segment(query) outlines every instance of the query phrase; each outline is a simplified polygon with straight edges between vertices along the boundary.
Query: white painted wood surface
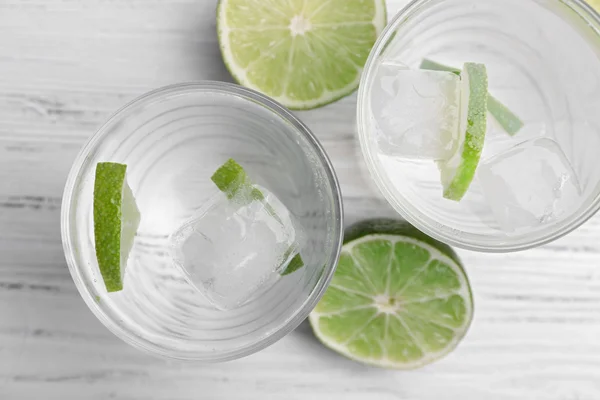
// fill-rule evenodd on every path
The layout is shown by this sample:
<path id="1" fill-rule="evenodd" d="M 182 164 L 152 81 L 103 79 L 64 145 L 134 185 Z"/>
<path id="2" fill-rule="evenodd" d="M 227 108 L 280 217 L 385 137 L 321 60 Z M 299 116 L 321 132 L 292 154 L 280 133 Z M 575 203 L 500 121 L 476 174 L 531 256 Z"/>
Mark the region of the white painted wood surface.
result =
<path id="1" fill-rule="evenodd" d="M 84 305 L 71 280 L 62 253 L 59 224 L 60 197 L 69 167 L 81 145 L 112 112 L 129 100 L 153 88 L 172 83 L 198 79 L 231 80 L 221 62 L 215 34 L 215 0 L 0 0 L 0 400 L 27 399 L 303 399 L 398 399 L 421 400 L 455 399 L 600 400 L 600 215 L 561 240 L 538 249 L 510 255 L 488 255 L 462 252 L 475 292 L 476 314 L 472 329 L 458 350 L 437 364 L 412 372 L 388 371 L 365 367 L 337 356 L 316 342 L 306 324 L 271 348 L 243 360 L 219 365 L 190 365 L 151 358 L 124 344 L 105 329 Z M 319 110 L 299 113 L 324 144 L 335 165 L 344 191 L 347 224 L 366 217 L 394 214 L 365 177 L 354 136 L 355 95 Z M 399 10 L 406 0 L 390 1 L 390 15 Z"/>

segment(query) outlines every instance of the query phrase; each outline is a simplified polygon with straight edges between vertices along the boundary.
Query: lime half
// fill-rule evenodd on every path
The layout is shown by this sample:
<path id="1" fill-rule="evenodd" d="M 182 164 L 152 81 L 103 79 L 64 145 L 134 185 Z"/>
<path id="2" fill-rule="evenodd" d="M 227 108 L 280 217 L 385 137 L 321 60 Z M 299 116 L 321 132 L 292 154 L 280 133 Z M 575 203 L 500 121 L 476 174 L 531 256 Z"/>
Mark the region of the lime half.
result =
<path id="1" fill-rule="evenodd" d="M 483 149 L 486 131 L 488 87 L 487 74 L 485 64 L 465 63 L 461 76 L 461 91 L 459 133 L 459 139 L 457 149 L 450 159 L 439 163 L 442 184 L 444 188 L 444 197 L 451 200 L 460 201 L 467 191 L 474 177 Z"/>
<path id="2" fill-rule="evenodd" d="M 133 246 L 134 240 L 140 220 L 140 215 L 132 192 L 126 181 L 126 165 L 115 163 L 104 162 L 97 164 L 94 191 L 94 230 L 96 254 L 101 274 L 108 292 L 115 292 L 123 289 L 123 280 L 128 257 Z"/>
<path id="3" fill-rule="evenodd" d="M 406 223 L 392 220 L 370 220 L 356 225 L 347 232 L 346 240 L 334 278 L 326 293 L 309 318 L 315 334 L 324 345 L 347 357 L 364 363 L 386 368 L 409 369 L 416 368 L 437 360 L 452 351 L 464 336 L 472 320 L 473 308 L 471 292 L 468 280 L 458 258 L 451 248 L 426 236 Z"/>
<path id="4" fill-rule="evenodd" d="M 327 104 L 349 94 L 357 88 L 362 70 L 371 49 L 387 21 L 384 0 L 296 0 L 276 1 L 254 0 L 220 0 L 217 15 L 218 37 L 224 62 L 236 81 L 245 86 L 260 91 L 292 109 L 309 109 Z"/>

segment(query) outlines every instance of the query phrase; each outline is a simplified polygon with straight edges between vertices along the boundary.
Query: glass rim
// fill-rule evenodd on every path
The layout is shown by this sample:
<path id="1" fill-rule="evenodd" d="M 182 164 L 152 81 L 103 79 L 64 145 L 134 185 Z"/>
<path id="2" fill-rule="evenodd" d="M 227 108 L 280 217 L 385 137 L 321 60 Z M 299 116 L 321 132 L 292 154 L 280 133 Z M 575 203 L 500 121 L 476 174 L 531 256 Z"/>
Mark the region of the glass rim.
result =
<path id="1" fill-rule="evenodd" d="M 288 334 L 307 318 L 325 292 L 334 274 L 341 251 L 343 242 L 344 216 L 341 189 L 332 164 L 325 150 L 312 131 L 286 108 L 272 99 L 256 91 L 232 83 L 208 81 L 203 81 L 179 83 L 162 87 L 148 92 L 127 103 L 111 115 L 81 148 L 72 165 L 64 189 L 61 210 L 61 234 L 63 249 L 69 270 L 76 287 L 88 307 L 100 322 L 110 330 L 117 337 L 136 348 L 164 358 L 201 362 L 218 362 L 229 361 L 247 356 L 270 346 Z M 316 153 L 320 164 L 324 168 L 332 193 L 334 230 L 333 247 L 323 271 L 316 285 L 299 308 L 270 334 L 262 337 L 250 346 L 240 347 L 217 353 L 200 352 L 192 353 L 182 350 L 168 350 L 136 335 L 133 331 L 124 328 L 106 315 L 95 301 L 83 278 L 80 265 L 75 257 L 70 223 L 73 217 L 73 200 L 77 195 L 74 190 L 89 153 L 105 138 L 109 126 L 121 119 L 127 118 L 129 112 L 135 108 L 175 93 L 184 93 L 189 91 L 196 92 L 231 94 L 256 103 L 291 124 L 299 134 L 305 138 Z"/>
<path id="2" fill-rule="evenodd" d="M 505 253 L 525 250 L 549 243 L 575 230 L 593 216 L 600 208 L 600 192 L 595 197 L 587 207 L 549 229 L 541 230 L 528 237 L 523 238 L 518 242 L 502 242 L 496 243 L 479 234 L 455 235 L 449 229 L 436 229 L 435 222 L 432 218 L 417 210 L 401 195 L 393 194 L 389 188 L 391 183 L 386 182 L 373 156 L 374 151 L 369 144 L 369 134 L 363 113 L 365 109 L 367 83 L 377 68 L 377 60 L 394 35 L 396 31 L 413 12 L 431 2 L 436 0 L 412 0 L 396 14 L 386 26 L 378 38 L 367 59 L 359 85 L 356 114 L 357 118 L 357 128 L 361 150 L 371 177 L 389 204 L 407 221 L 426 234 L 436 239 L 453 246 L 467 250 L 489 253 Z M 553 0 L 571 8 L 587 21 L 591 20 L 596 24 L 591 28 L 596 31 L 596 35 L 600 38 L 600 14 L 583 0 Z"/>

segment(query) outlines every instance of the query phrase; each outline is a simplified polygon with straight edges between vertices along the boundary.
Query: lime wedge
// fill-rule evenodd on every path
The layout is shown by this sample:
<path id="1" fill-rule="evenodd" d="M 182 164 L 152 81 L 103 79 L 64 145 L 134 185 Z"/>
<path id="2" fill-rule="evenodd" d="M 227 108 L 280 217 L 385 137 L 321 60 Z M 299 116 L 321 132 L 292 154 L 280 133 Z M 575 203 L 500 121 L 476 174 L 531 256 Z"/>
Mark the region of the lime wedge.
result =
<path id="1" fill-rule="evenodd" d="M 441 172 L 441 179 L 444 190 L 444 197 L 451 200 L 460 201 L 467 191 L 473 179 L 483 148 L 485 139 L 488 90 L 486 69 L 483 64 L 465 63 L 461 76 L 461 89 L 459 137 L 457 149 L 453 156 L 448 160 L 437 163 Z"/>
<path id="2" fill-rule="evenodd" d="M 249 193 L 252 191 L 252 184 L 242 166 L 238 164 L 235 160 L 230 159 L 215 171 L 211 179 L 219 189 L 221 191 L 226 194 L 227 198 L 232 199 L 246 191 Z M 260 199 L 264 198 L 261 192 L 257 190 L 254 194 L 254 196 L 258 196 Z"/>
<path id="3" fill-rule="evenodd" d="M 524 125 L 522 121 L 510 110 L 507 107 L 494 97 L 488 93 L 488 102 L 487 107 L 489 112 L 500 125 L 503 129 L 506 132 L 511 136 L 516 134 Z"/>
<path id="4" fill-rule="evenodd" d="M 487 108 L 489 112 L 500 125 L 506 133 L 507 132 L 511 136 L 517 133 L 524 125 L 520 118 L 498 100 L 490 94 L 488 92 Z M 428 70 L 445 71 L 451 72 L 460 75 L 461 71 L 458 69 L 427 59 L 423 59 L 420 68 Z"/>
<path id="5" fill-rule="evenodd" d="M 242 205 L 248 204 L 253 201 L 257 201 L 265 203 L 266 210 L 280 223 L 282 222 L 271 205 L 265 202 L 265 196 L 259 189 L 254 187 L 254 185 L 241 165 L 232 159 L 228 159 L 212 176 L 211 179 L 219 189 L 221 191 L 226 194 L 227 198 Z"/>
<path id="6" fill-rule="evenodd" d="M 420 69 L 440 71 L 444 71 L 451 72 L 457 75 L 460 75 L 461 71 L 462 70 L 458 69 L 442 64 L 436 62 L 428 59 L 423 59 L 420 66 Z"/>
<path id="7" fill-rule="evenodd" d="M 337 270 L 327 291 L 309 318 L 316 336 L 324 345 L 341 354 L 356 361 L 385 368 L 408 369 L 416 368 L 437 360 L 452 351 L 465 335 L 472 319 L 473 311 L 472 295 L 467 277 L 457 256 L 450 247 L 426 236 L 405 222 L 390 220 L 370 220 L 358 224 L 348 230 Z"/>
<path id="8" fill-rule="evenodd" d="M 218 39 L 225 64 L 238 83 L 266 94 L 288 107 L 294 109 L 308 109 L 325 105 L 349 94 L 357 88 L 362 70 L 372 47 L 387 22 L 384 0 L 335 0 L 319 1 L 293 0 L 269 2 L 262 0 L 220 0 L 217 13 Z"/>
<path id="9" fill-rule="evenodd" d="M 298 270 L 304 266 L 303 258 L 299 255 L 301 254 L 296 254 L 292 259 L 287 266 L 281 273 L 282 276 L 288 275 Z"/>
<path id="10" fill-rule="evenodd" d="M 255 201 L 262 202 L 267 212 L 282 225 L 283 223 L 275 209 L 267 202 L 263 193 L 257 188 L 254 185 L 241 165 L 233 159 L 229 159 L 212 175 L 211 179 L 219 189 L 221 191 L 226 194 L 227 198 L 238 203 L 243 205 Z M 304 266 L 304 262 L 300 254 L 296 254 L 281 273 L 282 276 L 290 274 Z M 282 258 L 286 261 L 289 257 L 289 252 Z"/>
<path id="11" fill-rule="evenodd" d="M 140 215 L 132 192 L 125 178 L 127 166 L 123 164 L 104 162 L 97 164 L 96 170 L 94 192 L 94 230 L 96 254 L 101 274 L 108 292 L 115 292 L 123 289 L 123 280 L 129 254 L 133 246 L 134 240 L 140 220 Z"/>

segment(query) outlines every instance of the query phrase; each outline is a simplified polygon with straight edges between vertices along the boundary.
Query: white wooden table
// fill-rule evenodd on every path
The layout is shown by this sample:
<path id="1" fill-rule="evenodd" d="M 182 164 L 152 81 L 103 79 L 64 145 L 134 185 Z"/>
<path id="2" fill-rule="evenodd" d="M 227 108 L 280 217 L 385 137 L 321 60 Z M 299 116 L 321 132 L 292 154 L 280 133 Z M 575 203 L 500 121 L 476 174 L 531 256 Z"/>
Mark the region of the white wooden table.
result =
<path id="1" fill-rule="evenodd" d="M 600 215 L 567 237 L 538 249 L 510 255 L 488 255 L 462 252 L 475 292 L 476 316 L 470 332 L 459 349 L 437 364 L 412 372 L 386 371 L 362 366 L 340 357 L 320 346 L 306 324 L 269 349 L 240 361 L 217 365 L 191 365 L 151 358 L 121 342 L 99 323 L 87 308 L 73 285 L 62 253 L 59 218 L 62 189 L 71 163 L 82 144 L 113 111 L 133 98 L 153 88 L 177 82 L 202 79 L 231 80 L 221 61 L 215 34 L 215 0 L 0 0 L 0 400 L 27 399 L 289 399 L 334 399 L 589 400 L 600 400 Z M 323 143 L 333 161 L 343 188 L 347 224 L 369 216 L 395 215 L 370 184 L 357 151 L 354 120 L 356 97 L 352 96 L 320 110 L 298 113 Z M 389 3 L 390 15 L 399 10 L 406 0 L 396 0 Z"/>

